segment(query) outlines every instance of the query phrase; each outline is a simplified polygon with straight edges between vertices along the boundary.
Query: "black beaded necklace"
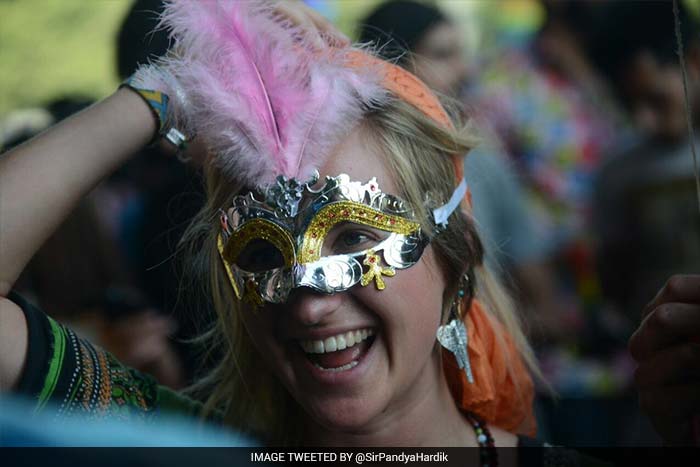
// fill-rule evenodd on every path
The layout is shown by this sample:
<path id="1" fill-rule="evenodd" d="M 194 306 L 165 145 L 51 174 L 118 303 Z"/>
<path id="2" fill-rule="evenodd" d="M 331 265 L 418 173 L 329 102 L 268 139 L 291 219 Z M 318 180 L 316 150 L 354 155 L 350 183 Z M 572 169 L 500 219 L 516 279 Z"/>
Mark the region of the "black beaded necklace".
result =
<path id="1" fill-rule="evenodd" d="M 481 467 L 498 467 L 498 458 L 494 440 L 492 435 L 485 422 L 474 414 L 468 412 L 464 414 L 468 421 L 472 426 L 475 432 L 479 449 L 480 463 Z"/>

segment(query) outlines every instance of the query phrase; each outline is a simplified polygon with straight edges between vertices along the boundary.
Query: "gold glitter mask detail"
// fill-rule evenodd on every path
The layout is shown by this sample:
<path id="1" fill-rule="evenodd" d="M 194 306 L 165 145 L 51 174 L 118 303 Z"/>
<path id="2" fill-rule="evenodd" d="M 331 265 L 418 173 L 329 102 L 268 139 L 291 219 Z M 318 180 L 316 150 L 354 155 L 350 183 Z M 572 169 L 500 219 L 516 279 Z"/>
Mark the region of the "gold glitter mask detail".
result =
<path id="1" fill-rule="evenodd" d="M 347 290 L 358 283 L 365 286 L 373 282 L 379 291 L 385 289 L 384 277 L 395 276 L 396 270 L 410 267 L 418 261 L 428 241 L 412 211 L 403 200 L 381 192 L 375 178 L 366 183 L 351 181 L 346 174 L 335 177 L 327 177 L 323 186 L 314 189 L 317 179 L 304 184 L 281 177 L 267 188 L 235 197 L 231 207 L 221 213 L 221 234 L 219 240 L 219 250 L 230 281 L 238 298 L 243 299 L 257 307 L 264 302 L 284 303 L 293 288 L 308 287 L 318 292 L 330 294 Z M 349 253 L 321 256 L 325 240 L 332 238 L 332 229 L 342 223 L 353 224 L 387 232 L 388 236 L 371 244 L 371 248 Z M 263 248 L 278 250 L 279 257 L 267 267 L 265 261 L 253 261 L 255 268 L 245 268 L 249 257 L 257 255 L 256 242 L 266 242 Z"/>
<path id="2" fill-rule="evenodd" d="M 416 232 L 421 228 L 419 223 L 391 214 L 387 214 L 362 204 L 350 201 L 332 203 L 322 208 L 312 219 L 303 236 L 303 240 L 299 253 L 299 263 L 304 264 L 320 260 L 323 245 L 329 231 L 336 225 L 342 222 L 350 222 L 371 227 L 384 231 L 407 235 Z"/>
<path id="3" fill-rule="evenodd" d="M 295 261 L 294 243 L 288 231 L 271 221 L 260 218 L 255 218 L 243 224 L 239 229 L 232 233 L 224 250 L 224 258 L 230 263 L 237 264 L 240 255 L 253 240 L 262 240 L 269 243 L 277 249 L 282 255 L 284 266 L 291 267 Z"/>
<path id="4" fill-rule="evenodd" d="M 382 276 L 393 277 L 397 273 L 393 267 L 385 267 L 380 264 L 381 260 L 379 256 L 371 248 L 367 253 L 363 263 L 364 265 L 368 266 L 367 272 L 363 274 L 360 282 L 363 287 L 369 285 L 374 279 L 377 290 L 385 290 L 385 284 Z"/>
<path id="5" fill-rule="evenodd" d="M 238 299 L 242 299 L 242 294 L 240 288 L 237 283 L 236 278 L 233 272 L 229 263 L 226 259 L 224 253 L 225 246 L 224 241 L 221 234 L 217 236 L 217 245 L 218 251 L 226 272 L 235 294 Z"/>

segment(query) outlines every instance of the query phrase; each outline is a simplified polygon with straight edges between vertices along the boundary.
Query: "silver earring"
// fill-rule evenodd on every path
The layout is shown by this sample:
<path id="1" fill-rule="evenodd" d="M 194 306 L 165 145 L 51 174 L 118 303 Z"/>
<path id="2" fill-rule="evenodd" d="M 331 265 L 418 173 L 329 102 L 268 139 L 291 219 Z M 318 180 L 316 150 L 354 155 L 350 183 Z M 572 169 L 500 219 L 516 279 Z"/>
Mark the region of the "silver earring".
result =
<path id="1" fill-rule="evenodd" d="M 440 344 L 446 349 L 453 354 L 460 369 L 465 371 L 468 382 L 474 384 L 474 379 L 469 359 L 468 351 L 467 347 L 468 343 L 468 336 L 466 327 L 457 310 L 458 310 L 465 295 L 464 287 L 460 287 L 457 298 L 453 303 L 451 309 L 451 319 L 448 324 L 440 326 L 437 331 L 437 338 Z M 465 279 L 471 287 L 469 275 L 465 275 Z"/>

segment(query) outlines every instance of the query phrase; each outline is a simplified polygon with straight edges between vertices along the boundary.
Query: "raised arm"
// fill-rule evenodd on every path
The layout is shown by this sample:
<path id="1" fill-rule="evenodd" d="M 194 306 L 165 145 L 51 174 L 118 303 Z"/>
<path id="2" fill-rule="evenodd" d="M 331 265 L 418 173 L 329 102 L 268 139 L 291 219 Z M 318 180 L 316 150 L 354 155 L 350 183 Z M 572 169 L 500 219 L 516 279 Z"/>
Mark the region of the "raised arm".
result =
<path id="1" fill-rule="evenodd" d="M 79 200 L 103 178 L 114 170 L 150 140 L 155 131 L 155 120 L 146 103 L 132 90 L 122 89 L 113 95 L 50 129 L 1 157 L 0 164 L 0 296 L 6 296 L 31 257 L 71 211 Z"/>
<path id="2" fill-rule="evenodd" d="M 24 144 L 0 157 L 0 298 L 0 341 L 0 390 L 6 390 L 14 386 L 20 377 L 27 350 L 27 327 L 20 308 L 5 298 L 29 260 L 86 193 L 151 139 L 155 132 L 156 121 L 147 104 L 134 92 L 128 89 L 121 89 L 111 96 L 55 126 Z"/>

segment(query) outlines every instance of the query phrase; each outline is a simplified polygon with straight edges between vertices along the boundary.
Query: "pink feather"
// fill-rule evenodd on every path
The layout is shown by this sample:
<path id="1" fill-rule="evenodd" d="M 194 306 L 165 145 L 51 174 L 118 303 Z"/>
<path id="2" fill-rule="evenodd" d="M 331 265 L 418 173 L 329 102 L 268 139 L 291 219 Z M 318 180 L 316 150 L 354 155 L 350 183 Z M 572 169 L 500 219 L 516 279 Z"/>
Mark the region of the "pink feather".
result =
<path id="1" fill-rule="evenodd" d="M 270 182 L 279 174 L 304 180 L 321 164 L 332 148 L 357 122 L 365 108 L 382 99 L 386 93 L 380 85 L 377 70 L 352 69 L 344 64 L 345 50 L 333 49 L 319 50 L 308 43 L 304 32 L 277 17 L 270 2 L 262 0 L 171 0 L 166 4 L 161 23 L 169 28 L 176 43 L 177 52 L 158 62 L 157 66 L 144 67 L 137 74 L 138 86 L 167 91 L 177 108 L 176 124 L 203 139 L 215 155 L 215 163 L 231 177 L 253 186 Z"/>

